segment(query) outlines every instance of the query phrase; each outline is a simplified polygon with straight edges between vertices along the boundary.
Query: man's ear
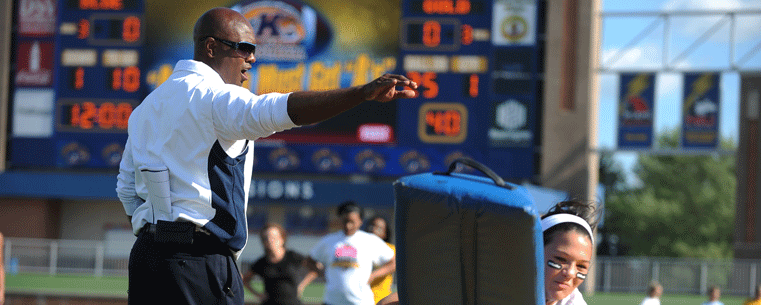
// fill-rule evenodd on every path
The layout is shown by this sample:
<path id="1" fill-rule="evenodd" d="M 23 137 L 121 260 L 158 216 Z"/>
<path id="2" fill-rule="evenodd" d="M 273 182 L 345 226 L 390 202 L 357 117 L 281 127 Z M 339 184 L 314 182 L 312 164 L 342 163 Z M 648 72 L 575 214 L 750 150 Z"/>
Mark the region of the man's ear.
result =
<path id="1" fill-rule="evenodd" d="M 207 56 L 209 58 L 214 58 L 215 54 L 215 47 L 216 41 L 212 39 L 207 38 L 204 42 L 204 52 Z"/>

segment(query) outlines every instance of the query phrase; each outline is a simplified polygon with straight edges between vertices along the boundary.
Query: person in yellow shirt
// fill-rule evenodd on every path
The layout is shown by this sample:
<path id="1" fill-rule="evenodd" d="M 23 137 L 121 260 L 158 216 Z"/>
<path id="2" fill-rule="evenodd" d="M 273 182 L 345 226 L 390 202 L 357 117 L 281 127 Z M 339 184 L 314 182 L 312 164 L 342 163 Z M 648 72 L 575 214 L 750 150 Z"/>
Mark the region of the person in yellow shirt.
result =
<path id="1" fill-rule="evenodd" d="M 368 222 L 367 231 L 376 235 L 382 239 L 395 253 L 395 246 L 390 243 L 391 237 L 391 229 L 387 220 L 381 216 L 374 216 Z M 393 271 L 384 277 L 378 278 L 371 283 L 371 288 L 374 294 L 375 302 L 377 303 L 382 299 L 392 293 L 391 288 L 393 280 Z"/>
<path id="2" fill-rule="evenodd" d="M 754 296 L 752 299 L 749 299 L 744 302 L 743 305 L 761 305 L 761 285 L 758 285 L 756 288 Z"/>

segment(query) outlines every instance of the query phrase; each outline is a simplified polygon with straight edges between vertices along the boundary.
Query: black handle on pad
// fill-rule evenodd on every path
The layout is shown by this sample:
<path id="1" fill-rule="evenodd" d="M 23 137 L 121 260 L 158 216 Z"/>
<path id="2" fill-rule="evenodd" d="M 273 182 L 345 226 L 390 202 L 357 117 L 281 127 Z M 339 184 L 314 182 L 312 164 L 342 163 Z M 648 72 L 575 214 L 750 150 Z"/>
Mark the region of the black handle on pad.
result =
<path id="1" fill-rule="evenodd" d="M 497 174 L 486 166 L 479 162 L 469 158 L 462 157 L 454 160 L 450 165 L 446 173 L 439 173 L 448 175 L 452 173 L 456 168 L 458 163 L 460 163 L 476 169 L 480 171 L 487 176 L 493 180 L 496 185 L 505 188 L 512 189 L 513 187 L 505 183 L 503 179 Z"/>

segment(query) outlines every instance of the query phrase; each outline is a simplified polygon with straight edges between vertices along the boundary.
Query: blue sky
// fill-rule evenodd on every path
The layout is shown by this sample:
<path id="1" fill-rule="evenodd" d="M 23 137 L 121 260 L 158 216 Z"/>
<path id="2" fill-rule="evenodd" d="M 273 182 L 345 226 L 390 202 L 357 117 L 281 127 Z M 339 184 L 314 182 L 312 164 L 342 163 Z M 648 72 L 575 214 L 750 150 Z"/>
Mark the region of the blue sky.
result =
<path id="1" fill-rule="evenodd" d="M 753 54 L 752 49 L 761 42 L 761 14 L 753 15 L 739 15 L 735 20 L 734 60 L 730 60 L 730 21 L 719 15 L 672 17 L 668 29 L 668 56 L 666 61 L 673 69 L 688 70 L 727 70 L 731 63 L 740 64 L 740 69 L 761 71 L 761 51 Z M 664 22 L 657 23 L 651 32 L 613 63 L 614 55 L 622 49 L 644 29 L 658 20 L 658 16 L 603 17 L 600 65 L 609 68 L 624 70 L 658 70 L 664 67 Z M 728 11 L 761 10 L 761 0 L 602 0 L 602 12 L 634 12 L 709 11 L 723 12 Z M 654 126 L 656 135 L 668 129 L 677 129 L 681 127 L 682 76 L 680 72 L 657 73 L 655 93 L 655 119 Z M 603 150 L 616 150 L 618 83 L 618 74 L 613 72 L 600 72 L 598 147 Z M 721 136 L 739 141 L 739 98 L 740 78 L 737 72 L 726 72 L 721 74 L 721 103 L 719 123 Z M 680 57 L 682 53 L 717 22 L 724 22 L 712 36 L 688 55 Z M 633 152 L 616 152 L 615 157 L 627 170 L 631 170 L 637 155 Z M 637 183 L 635 178 L 629 182 Z"/>

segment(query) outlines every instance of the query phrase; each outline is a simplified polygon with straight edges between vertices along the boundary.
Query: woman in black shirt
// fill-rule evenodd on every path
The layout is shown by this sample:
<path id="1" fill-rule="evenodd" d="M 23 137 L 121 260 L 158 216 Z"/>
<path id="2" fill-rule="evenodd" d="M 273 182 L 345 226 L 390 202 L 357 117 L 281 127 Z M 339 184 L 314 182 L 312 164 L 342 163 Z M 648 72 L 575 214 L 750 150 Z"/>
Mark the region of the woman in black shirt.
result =
<path id="1" fill-rule="evenodd" d="M 304 288 L 318 275 L 310 273 L 299 283 L 299 274 L 305 264 L 305 256 L 294 251 L 284 248 L 287 237 L 285 230 L 281 225 L 273 223 L 267 223 L 260 232 L 261 241 L 265 251 L 264 256 L 257 260 L 243 278 L 244 286 L 254 294 L 264 304 L 278 304 L 301 305 L 300 297 Z M 256 274 L 264 279 L 264 292 L 258 292 L 251 286 L 251 281 Z"/>

